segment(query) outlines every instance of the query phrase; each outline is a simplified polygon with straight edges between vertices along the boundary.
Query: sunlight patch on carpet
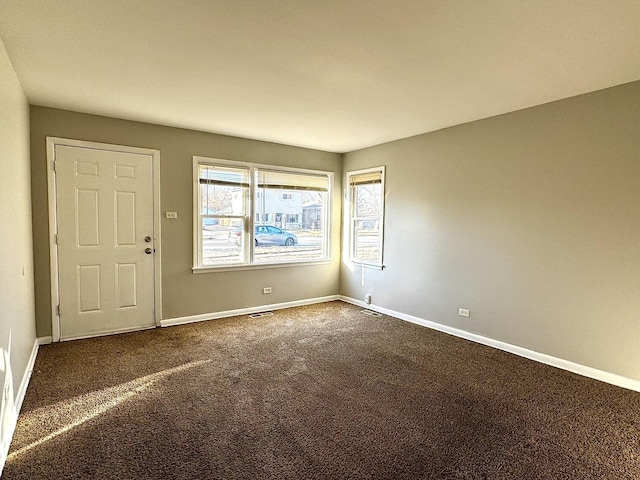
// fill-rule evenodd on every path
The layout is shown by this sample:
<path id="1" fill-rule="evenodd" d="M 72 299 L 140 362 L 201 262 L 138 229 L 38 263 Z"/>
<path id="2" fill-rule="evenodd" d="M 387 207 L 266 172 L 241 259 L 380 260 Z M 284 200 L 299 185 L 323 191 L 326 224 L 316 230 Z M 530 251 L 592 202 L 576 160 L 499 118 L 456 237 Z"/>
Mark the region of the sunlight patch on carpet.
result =
<path id="1" fill-rule="evenodd" d="M 9 454 L 7 458 L 7 464 L 33 449 L 103 414 L 135 396 L 143 393 L 164 379 L 173 374 L 200 366 L 211 362 L 211 360 L 203 360 L 189 363 L 144 376 L 119 385 L 76 397 L 56 404 L 40 408 L 23 414 L 26 428 L 30 425 L 47 426 L 47 430 L 54 430 L 48 434 L 34 440 L 27 445 Z"/>

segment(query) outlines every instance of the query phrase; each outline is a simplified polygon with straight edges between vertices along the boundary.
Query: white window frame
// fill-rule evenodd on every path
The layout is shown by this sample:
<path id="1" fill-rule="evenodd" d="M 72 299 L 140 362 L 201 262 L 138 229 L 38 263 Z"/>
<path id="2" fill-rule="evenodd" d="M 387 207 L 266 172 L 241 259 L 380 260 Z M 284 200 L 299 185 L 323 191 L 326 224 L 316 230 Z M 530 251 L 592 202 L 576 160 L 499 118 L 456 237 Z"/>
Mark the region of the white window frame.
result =
<path id="1" fill-rule="evenodd" d="M 346 234 L 346 242 L 347 252 L 345 257 L 350 263 L 367 267 L 379 269 L 384 269 L 384 230 L 385 208 L 385 166 L 379 166 L 370 168 L 346 172 L 345 185 L 345 223 L 344 227 Z M 363 219 L 355 216 L 356 211 L 355 196 L 355 189 L 352 183 L 352 177 L 379 173 L 381 186 L 380 210 L 380 214 L 377 219 L 379 223 L 378 249 L 379 253 L 379 258 L 375 261 L 360 259 L 355 256 L 355 223 Z"/>
<path id="2" fill-rule="evenodd" d="M 269 268 L 302 265 L 325 264 L 331 262 L 332 248 L 331 220 L 332 208 L 333 172 L 316 170 L 286 167 L 197 156 L 193 156 L 193 261 L 192 272 L 197 273 L 205 273 L 211 271 L 216 271 Z M 256 221 L 256 204 L 258 200 L 258 184 L 256 180 L 256 172 L 260 170 L 327 177 L 328 187 L 326 194 L 325 214 L 323 218 L 322 226 L 324 234 L 323 257 L 319 258 L 255 263 L 254 252 L 254 233 Z M 213 265 L 202 265 L 202 219 L 208 216 L 201 214 L 201 203 L 199 183 L 199 169 L 200 165 L 205 165 L 249 169 L 249 188 L 243 221 L 245 238 L 243 255 L 245 263 Z"/>

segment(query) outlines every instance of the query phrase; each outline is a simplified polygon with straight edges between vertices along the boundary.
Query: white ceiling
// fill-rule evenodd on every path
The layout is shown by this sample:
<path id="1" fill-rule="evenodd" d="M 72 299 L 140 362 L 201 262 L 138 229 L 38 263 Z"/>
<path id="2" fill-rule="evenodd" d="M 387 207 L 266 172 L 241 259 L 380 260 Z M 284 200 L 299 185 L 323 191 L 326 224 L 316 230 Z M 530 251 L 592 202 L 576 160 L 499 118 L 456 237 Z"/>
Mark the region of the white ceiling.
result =
<path id="1" fill-rule="evenodd" d="M 337 152 L 345 152 L 640 79 L 640 0 L 87 0 L 0 0 L 0 34 L 30 103 L 128 119 L 246 137 Z"/>

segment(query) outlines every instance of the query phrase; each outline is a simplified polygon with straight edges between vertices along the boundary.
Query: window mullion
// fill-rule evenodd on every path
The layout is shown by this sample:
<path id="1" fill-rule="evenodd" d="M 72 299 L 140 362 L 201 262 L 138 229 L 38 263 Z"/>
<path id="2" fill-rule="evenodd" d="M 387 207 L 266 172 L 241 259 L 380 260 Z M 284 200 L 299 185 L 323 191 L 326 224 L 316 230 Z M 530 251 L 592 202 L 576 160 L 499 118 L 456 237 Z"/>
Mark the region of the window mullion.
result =
<path id="1" fill-rule="evenodd" d="M 249 215 L 247 229 L 247 240 L 249 252 L 249 264 L 255 264 L 255 243 L 254 239 L 255 225 L 255 219 L 257 196 L 257 179 L 258 171 L 256 167 L 251 167 L 251 171 L 249 177 L 249 190 L 248 194 L 249 208 Z"/>

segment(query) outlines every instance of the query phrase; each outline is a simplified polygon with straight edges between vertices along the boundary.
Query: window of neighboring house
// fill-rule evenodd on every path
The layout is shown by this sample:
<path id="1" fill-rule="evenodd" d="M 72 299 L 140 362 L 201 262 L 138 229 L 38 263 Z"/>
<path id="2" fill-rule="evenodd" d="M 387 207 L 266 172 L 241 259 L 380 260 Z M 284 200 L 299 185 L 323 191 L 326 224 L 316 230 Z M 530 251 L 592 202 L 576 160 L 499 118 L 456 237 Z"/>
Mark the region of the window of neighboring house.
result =
<path id="1" fill-rule="evenodd" d="M 291 263 L 329 260 L 329 233 L 330 192 L 332 184 L 333 173 L 284 168 L 194 157 L 194 268 L 223 267 Z M 314 216 L 311 221 L 305 221 L 305 212 L 313 205 Z"/>
<path id="2" fill-rule="evenodd" d="M 385 167 L 376 167 L 376 168 L 347 172 L 346 184 L 348 189 L 346 213 L 348 236 L 349 260 L 355 263 L 374 266 L 382 268 L 383 264 L 383 238 L 384 216 L 384 183 Z"/>

